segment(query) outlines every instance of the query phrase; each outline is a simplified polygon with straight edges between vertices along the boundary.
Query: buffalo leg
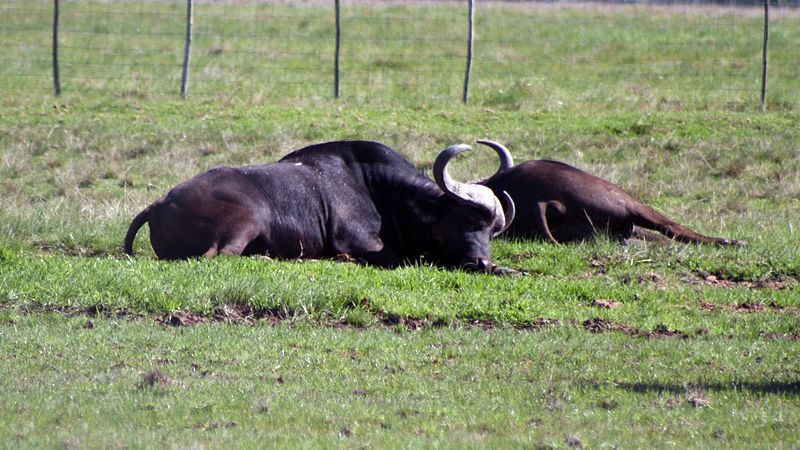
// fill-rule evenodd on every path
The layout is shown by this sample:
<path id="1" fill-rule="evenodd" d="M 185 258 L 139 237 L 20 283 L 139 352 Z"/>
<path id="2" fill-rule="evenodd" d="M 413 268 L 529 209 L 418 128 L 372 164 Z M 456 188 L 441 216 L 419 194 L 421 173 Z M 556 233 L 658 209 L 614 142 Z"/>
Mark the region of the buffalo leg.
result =
<path id="1" fill-rule="evenodd" d="M 744 245 L 739 241 L 734 241 L 724 238 L 706 236 L 696 232 L 685 226 L 674 222 L 651 208 L 647 208 L 646 210 L 642 211 L 634 217 L 634 223 L 638 226 L 658 231 L 670 238 L 683 242 L 714 244 L 722 246 L 735 245 Z"/>
<path id="2" fill-rule="evenodd" d="M 384 246 L 381 250 L 369 252 L 354 252 L 352 255 L 364 263 L 371 265 L 388 268 L 393 268 L 400 264 L 401 258 L 398 253 L 392 249 Z"/>
<path id="3" fill-rule="evenodd" d="M 393 249 L 385 245 L 376 232 L 365 229 L 343 229 L 337 234 L 334 241 L 333 250 L 334 254 L 347 254 L 352 256 L 361 262 L 371 265 L 390 268 L 399 265 L 402 261 L 401 256 Z"/>
<path id="4" fill-rule="evenodd" d="M 213 257 L 217 255 L 218 253 L 218 248 L 217 243 L 213 243 L 209 249 L 205 252 L 204 252 L 202 256 L 205 257 Z"/>
<path id="5" fill-rule="evenodd" d="M 227 231 L 225 239 L 218 239 L 210 245 L 210 247 L 204 252 L 202 256 L 207 257 L 211 257 L 219 255 L 235 256 L 242 255 L 247 247 L 258 235 L 258 230 L 249 225 L 244 225 L 233 231 Z"/>
<path id="6" fill-rule="evenodd" d="M 242 255 L 251 242 L 259 236 L 259 230 L 249 223 L 240 227 L 230 234 L 218 251 L 220 255 Z"/>
<path id="7" fill-rule="evenodd" d="M 634 226 L 631 237 L 639 239 L 644 241 L 651 242 L 656 242 L 662 244 L 666 244 L 672 241 L 665 236 L 648 230 L 644 228 L 638 226 Z"/>

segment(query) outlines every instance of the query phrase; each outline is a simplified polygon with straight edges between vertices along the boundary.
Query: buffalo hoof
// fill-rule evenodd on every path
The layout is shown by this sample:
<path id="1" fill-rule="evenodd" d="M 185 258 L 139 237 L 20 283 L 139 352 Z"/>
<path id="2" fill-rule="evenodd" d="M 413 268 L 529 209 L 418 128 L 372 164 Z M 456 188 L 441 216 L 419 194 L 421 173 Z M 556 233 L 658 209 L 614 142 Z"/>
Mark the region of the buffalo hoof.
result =
<path id="1" fill-rule="evenodd" d="M 742 247 L 746 245 L 746 241 L 740 240 L 731 240 L 724 238 L 720 238 L 718 239 L 717 239 L 716 243 L 721 246 L 731 246 Z"/>
<path id="2" fill-rule="evenodd" d="M 494 266 L 490 272 L 492 275 L 505 276 L 523 276 L 525 272 L 509 268 L 498 266 Z"/>
<path id="3" fill-rule="evenodd" d="M 468 263 L 463 265 L 461 269 L 471 272 L 502 276 L 521 275 L 522 272 L 509 268 L 494 265 L 487 261 L 482 261 L 482 263 Z"/>

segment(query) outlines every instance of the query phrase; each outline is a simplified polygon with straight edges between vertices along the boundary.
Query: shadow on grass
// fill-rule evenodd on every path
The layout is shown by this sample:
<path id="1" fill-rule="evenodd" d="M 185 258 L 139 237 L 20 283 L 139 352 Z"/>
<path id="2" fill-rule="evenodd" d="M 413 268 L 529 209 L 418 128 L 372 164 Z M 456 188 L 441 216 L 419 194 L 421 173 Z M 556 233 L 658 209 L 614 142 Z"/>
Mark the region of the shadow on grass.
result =
<path id="1" fill-rule="evenodd" d="M 707 391 L 738 391 L 745 392 L 747 391 L 758 394 L 786 394 L 796 396 L 800 396 L 800 381 L 787 382 L 779 381 L 770 381 L 766 382 L 742 382 L 720 383 L 716 382 L 706 383 L 669 384 L 657 383 L 616 383 L 615 386 L 619 388 L 637 393 L 651 393 L 653 392 L 662 393 L 666 392 L 676 394 L 684 393 L 688 391 L 698 390 Z"/>

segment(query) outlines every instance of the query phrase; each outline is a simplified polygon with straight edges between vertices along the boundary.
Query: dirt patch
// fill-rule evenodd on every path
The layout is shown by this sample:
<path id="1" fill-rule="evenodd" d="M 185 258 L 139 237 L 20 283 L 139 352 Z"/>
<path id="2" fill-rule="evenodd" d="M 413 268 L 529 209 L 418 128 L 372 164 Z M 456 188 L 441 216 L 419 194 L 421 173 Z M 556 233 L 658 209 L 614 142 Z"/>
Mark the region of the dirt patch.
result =
<path id="1" fill-rule="evenodd" d="M 594 258 L 589 262 L 590 267 L 594 268 L 595 271 L 600 274 L 604 274 L 608 272 L 608 270 L 606 262 L 600 259 Z"/>
<path id="2" fill-rule="evenodd" d="M 444 321 L 440 319 L 411 317 L 378 311 L 372 313 L 375 320 L 371 322 L 373 327 L 410 331 L 439 327 L 474 328 L 490 332 L 497 329 L 508 328 L 533 332 L 564 325 L 581 326 L 588 332 L 599 333 L 610 331 L 622 332 L 631 337 L 656 338 L 685 338 L 709 334 L 707 329 L 701 328 L 690 334 L 685 331 L 670 329 L 662 324 L 651 330 L 644 330 L 622 323 L 617 323 L 597 317 L 582 321 L 570 320 L 564 321 L 552 318 L 538 317 L 528 322 L 510 324 L 485 319 Z M 249 305 L 229 304 L 218 308 L 207 314 L 182 310 L 156 316 L 130 312 L 126 309 L 115 309 L 100 305 L 93 305 L 85 308 L 69 306 L 67 307 L 33 303 L 19 306 L 18 310 L 25 314 L 52 312 L 75 316 L 134 319 L 149 319 L 168 327 L 190 327 L 212 322 L 248 325 L 263 324 L 278 326 L 282 324 L 292 325 L 292 318 L 276 309 L 254 309 Z M 699 301 L 700 308 L 706 311 L 724 310 L 743 314 L 770 311 L 800 313 L 800 307 L 778 305 L 774 303 L 766 304 L 745 303 L 736 305 L 720 305 Z M 364 328 L 336 319 L 318 318 L 318 326 L 340 328 Z M 800 331 L 791 334 L 761 333 L 763 337 L 770 339 L 786 339 L 800 342 Z M 594 307 L 607 309 L 620 306 L 621 302 L 605 299 L 597 299 L 588 305 Z M 92 329 L 96 327 L 95 321 L 89 320 L 82 324 L 83 329 Z M 369 306 L 369 300 L 360 302 L 360 306 Z"/>
<path id="3" fill-rule="evenodd" d="M 215 422 L 198 424 L 194 426 L 195 429 L 207 431 L 212 431 L 222 429 L 227 429 L 237 427 L 238 423 L 234 421 L 230 421 L 226 422 Z"/>
<path id="4" fill-rule="evenodd" d="M 694 391 L 687 394 L 687 402 L 696 408 L 700 408 L 709 407 L 710 403 L 706 396 L 704 392 L 700 391 Z"/>
<path id="5" fill-rule="evenodd" d="M 800 331 L 796 331 L 791 333 L 776 333 L 772 332 L 768 333 L 761 333 L 760 336 L 766 339 L 771 340 L 786 340 L 794 342 L 800 342 Z"/>
<path id="6" fill-rule="evenodd" d="M 165 316 L 160 322 L 166 325 L 175 326 L 192 326 L 201 324 L 209 321 L 233 324 L 251 324 L 267 322 L 271 325 L 276 325 L 288 319 L 285 316 L 276 310 L 264 309 L 253 309 L 250 305 L 232 304 L 228 304 L 214 310 L 210 315 L 205 315 L 188 311 L 176 311 Z"/>
<path id="7" fill-rule="evenodd" d="M 557 319 L 553 319 L 540 317 L 535 319 L 528 324 L 518 327 L 525 330 L 538 331 L 543 329 L 562 325 L 561 324 L 561 321 Z"/>
<path id="8" fill-rule="evenodd" d="M 734 312 L 739 313 L 746 313 L 761 312 L 766 311 L 766 307 L 762 304 L 755 303 L 751 303 L 747 302 L 749 303 L 744 303 L 737 305 L 733 308 Z"/>
<path id="9" fill-rule="evenodd" d="M 658 338 L 684 338 L 688 337 L 687 333 L 680 330 L 669 330 L 666 326 L 660 325 L 650 331 L 643 330 L 626 324 L 615 323 L 601 318 L 593 318 L 587 320 L 582 323 L 583 328 L 592 333 L 602 333 L 608 331 L 619 331 L 633 337 Z"/>
<path id="10" fill-rule="evenodd" d="M 599 408 L 610 411 L 616 409 L 619 405 L 619 403 L 615 400 L 609 400 L 605 399 L 598 403 Z"/>
<path id="11" fill-rule="evenodd" d="M 700 308 L 705 311 L 714 311 L 718 309 L 717 305 L 701 301 L 699 303 Z"/>
<path id="12" fill-rule="evenodd" d="M 611 309 L 616 308 L 622 306 L 622 303 L 618 301 L 607 299 L 594 299 L 588 306 L 606 309 Z"/>
<path id="13" fill-rule="evenodd" d="M 728 275 L 720 273 L 712 273 L 702 270 L 693 272 L 694 278 L 686 280 L 688 283 L 698 285 L 707 285 L 725 288 L 769 289 L 778 290 L 787 289 L 796 286 L 798 282 L 794 278 L 788 277 L 780 277 L 768 278 L 755 281 L 745 279 L 735 276 Z"/>
<path id="14" fill-rule="evenodd" d="M 583 322 L 584 329 L 592 333 L 601 333 L 606 331 L 611 330 L 611 322 L 605 320 L 605 319 L 600 318 L 587 319 L 587 320 Z"/>
<path id="15" fill-rule="evenodd" d="M 181 326 L 194 326 L 203 323 L 207 320 L 205 316 L 186 311 L 177 311 L 166 316 L 162 321 L 165 324 L 176 327 Z"/>
<path id="16" fill-rule="evenodd" d="M 497 322 L 490 320 L 475 320 L 469 323 L 469 328 L 477 328 L 482 330 L 487 331 L 493 330 L 497 328 Z"/>
<path id="17" fill-rule="evenodd" d="M 800 306 L 783 306 L 779 305 L 774 302 L 769 303 L 771 304 L 766 305 L 766 309 L 773 312 L 788 313 L 793 313 L 800 316 Z"/>
<path id="18" fill-rule="evenodd" d="M 256 313 L 251 306 L 238 304 L 229 304 L 215 310 L 212 317 L 214 321 L 227 323 L 246 324 L 251 324 L 259 320 L 259 316 L 266 317 L 268 314 L 264 311 L 257 314 Z"/>
<path id="19" fill-rule="evenodd" d="M 162 372 L 156 369 L 148 372 L 144 374 L 139 386 L 140 389 L 160 387 L 167 387 L 173 384 L 172 379 Z"/>
<path id="20" fill-rule="evenodd" d="M 448 326 L 450 323 L 445 323 L 440 320 L 434 320 L 426 318 L 419 318 L 404 316 L 400 316 L 395 314 L 382 312 L 376 312 L 375 316 L 379 325 L 387 327 L 396 328 L 403 325 L 408 330 L 417 330 L 429 327 L 437 327 Z M 536 331 L 555 326 L 561 325 L 561 321 L 557 319 L 538 317 L 529 322 L 514 324 L 514 328 L 527 331 Z M 466 328 L 476 328 L 486 331 L 490 331 L 508 326 L 493 320 L 487 319 L 475 319 L 465 323 L 456 322 L 457 325 Z"/>
<path id="21" fill-rule="evenodd" d="M 800 314 L 800 307 L 790 306 L 781 306 L 774 302 L 770 302 L 769 304 L 746 302 L 735 305 L 718 305 L 705 302 L 701 300 L 698 304 L 700 308 L 705 311 L 713 311 L 722 310 L 740 314 L 758 313 L 765 312 L 791 313 Z"/>
<path id="22" fill-rule="evenodd" d="M 567 435 L 565 439 L 566 445 L 571 448 L 579 448 L 579 449 L 584 447 L 584 445 L 580 437 L 576 435 Z"/>
<path id="23" fill-rule="evenodd" d="M 424 326 L 424 322 L 420 319 L 405 317 L 396 314 L 380 312 L 376 314 L 377 321 L 384 326 L 391 327 L 396 327 L 403 325 L 410 330 L 416 330 L 420 329 Z"/>
<path id="24" fill-rule="evenodd" d="M 664 284 L 664 280 L 662 276 L 656 273 L 649 273 L 637 276 L 637 281 L 639 284 L 652 283 L 660 285 Z"/>

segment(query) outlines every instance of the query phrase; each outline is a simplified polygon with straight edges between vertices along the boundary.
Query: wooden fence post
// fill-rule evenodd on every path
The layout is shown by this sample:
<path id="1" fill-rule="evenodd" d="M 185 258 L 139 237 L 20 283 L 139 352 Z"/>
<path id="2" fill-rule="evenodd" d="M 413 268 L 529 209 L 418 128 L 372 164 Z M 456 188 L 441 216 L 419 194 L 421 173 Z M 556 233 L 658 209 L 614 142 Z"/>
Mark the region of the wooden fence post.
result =
<path id="1" fill-rule="evenodd" d="M 54 0 L 53 34 L 52 47 L 53 80 L 54 84 L 55 95 L 58 96 L 61 94 L 61 89 L 58 58 L 58 34 L 60 18 L 60 0 Z"/>
<path id="2" fill-rule="evenodd" d="M 181 98 L 186 99 L 191 54 L 193 19 L 193 0 L 187 0 L 187 17 L 186 28 L 185 47 L 183 67 L 182 71 L 181 90 Z"/>
<path id="3" fill-rule="evenodd" d="M 762 111 L 766 111 L 767 76 L 768 70 L 768 52 L 769 30 L 769 0 L 764 0 L 764 32 L 763 45 L 762 68 L 761 102 L 761 107 Z"/>
<path id="4" fill-rule="evenodd" d="M 463 102 L 468 104 L 469 96 L 470 82 L 473 59 L 474 43 L 474 0 L 468 0 L 469 19 L 468 28 L 468 38 L 467 61 L 463 94 Z"/>
<path id="5" fill-rule="evenodd" d="M 340 0 L 335 0 L 335 19 L 336 35 L 335 50 L 334 73 L 334 96 L 337 100 L 340 95 L 340 62 L 341 40 L 341 23 L 340 4 Z"/>

